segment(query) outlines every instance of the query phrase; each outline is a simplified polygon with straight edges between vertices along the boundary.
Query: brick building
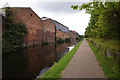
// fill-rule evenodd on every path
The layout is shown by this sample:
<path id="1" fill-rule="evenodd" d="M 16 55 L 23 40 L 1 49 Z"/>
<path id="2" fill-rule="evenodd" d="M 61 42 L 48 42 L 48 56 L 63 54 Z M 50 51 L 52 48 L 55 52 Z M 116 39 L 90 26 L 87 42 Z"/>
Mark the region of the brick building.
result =
<path id="1" fill-rule="evenodd" d="M 20 22 L 25 23 L 27 29 L 27 33 L 24 39 L 24 45 L 26 46 L 37 45 L 43 43 L 49 42 L 50 43 L 54 43 L 55 41 L 55 37 L 56 35 L 56 40 L 59 40 L 60 38 L 64 40 L 67 38 L 70 38 L 71 36 L 71 39 L 74 43 L 76 40 L 76 32 L 74 31 L 69 31 L 69 28 L 58 22 L 49 18 L 43 17 L 42 19 L 29 7 L 10 7 L 10 13 L 9 15 L 6 11 L 5 15 L 6 13 L 6 17 L 11 16 L 12 16 L 12 21 L 13 23 L 17 23 Z"/>
<path id="2" fill-rule="evenodd" d="M 42 19 L 43 27 L 43 36 L 44 34 L 43 38 L 43 42 L 55 43 L 53 42 L 55 42 L 55 26 L 51 19 L 43 17 Z"/>
<path id="3" fill-rule="evenodd" d="M 62 38 L 60 39 L 66 40 L 64 39 L 69 38 L 68 32 L 65 32 L 57 30 L 56 33 L 57 39 Z"/>
<path id="4" fill-rule="evenodd" d="M 41 44 L 43 39 L 42 36 L 43 38 L 43 32 L 42 21 L 40 17 L 29 7 L 24 8 L 18 7 L 14 7 L 16 8 L 10 8 L 10 12 L 12 13 L 6 15 L 8 16 L 12 16 L 13 18 L 13 23 L 22 22 L 26 24 L 27 30 L 27 34 L 24 39 L 24 43 L 27 47 L 28 46 L 34 45 Z"/>
<path id="5" fill-rule="evenodd" d="M 69 38 L 69 36 L 68 32 L 63 32 L 63 39 Z"/>
<path id="6" fill-rule="evenodd" d="M 70 38 L 71 36 L 71 42 L 76 43 L 76 37 L 78 37 L 80 35 L 75 31 L 70 30 L 68 33 L 69 35 Z"/>
<path id="7" fill-rule="evenodd" d="M 54 20 L 52 20 L 56 27 L 56 39 L 59 40 L 60 38 L 63 39 L 69 38 L 68 31 L 69 33 L 69 28 L 58 22 Z"/>

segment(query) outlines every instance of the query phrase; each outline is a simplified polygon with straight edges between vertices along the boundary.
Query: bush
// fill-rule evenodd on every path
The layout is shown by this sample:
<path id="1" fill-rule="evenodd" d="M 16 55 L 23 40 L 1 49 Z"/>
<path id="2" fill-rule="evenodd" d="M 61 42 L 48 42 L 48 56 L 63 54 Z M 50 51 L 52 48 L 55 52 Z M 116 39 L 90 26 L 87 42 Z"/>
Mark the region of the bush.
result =
<path id="1" fill-rule="evenodd" d="M 66 43 L 70 43 L 70 41 L 71 43 L 70 38 L 66 38 L 65 41 Z"/>
<path id="2" fill-rule="evenodd" d="M 49 45 L 49 42 L 47 40 L 46 42 L 42 42 L 42 45 Z"/>
<path id="3" fill-rule="evenodd" d="M 78 42 L 82 40 L 84 37 L 83 35 L 80 35 L 76 37 L 76 41 Z"/>
<path id="4" fill-rule="evenodd" d="M 2 38 L 3 38 L 2 43 L 2 49 L 3 53 L 8 53 L 16 50 L 23 47 L 24 39 L 24 37 L 27 32 L 26 30 L 27 30 L 25 26 L 26 25 L 22 23 L 18 23 L 16 24 L 10 24 L 7 28 L 7 30 L 3 33 Z"/>
<path id="5" fill-rule="evenodd" d="M 59 38 L 59 41 L 58 39 L 57 43 L 61 44 L 65 42 L 63 39 Z"/>

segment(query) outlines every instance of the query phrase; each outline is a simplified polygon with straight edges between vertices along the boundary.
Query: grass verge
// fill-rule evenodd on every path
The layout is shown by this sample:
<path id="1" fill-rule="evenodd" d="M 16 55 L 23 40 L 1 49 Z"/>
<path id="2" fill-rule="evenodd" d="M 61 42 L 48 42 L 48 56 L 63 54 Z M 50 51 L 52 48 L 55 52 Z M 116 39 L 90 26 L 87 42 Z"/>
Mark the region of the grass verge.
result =
<path id="1" fill-rule="evenodd" d="M 44 75 L 37 79 L 39 80 L 46 79 L 44 80 L 49 79 L 59 79 L 61 76 L 61 72 L 65 69 L 69 62 L 72 58 L 75 53 L 78 49 L 83 40 L 79 42 L 71 51 L 67 53 L 56 63 L 54 63 L 54 64 L 48 71 L 43 74 Z"/>
<path id="2" fill-rule="evenodd" d="M 89 45 L 91 48 L 93 52 L 96 57 L 96 58 L 98 61 L 100 66 L 101 66 L 104 73 L 107 78 L 113 80 L 113 79 L 117 80 L 118 78 L 118 65 L 117 64 L 113 66 L 110 60 L 110 59 L 103 55 L 105 54 L 101 53 L 103 52 L 99 50 L 93 45 L 88 41 Z"/>

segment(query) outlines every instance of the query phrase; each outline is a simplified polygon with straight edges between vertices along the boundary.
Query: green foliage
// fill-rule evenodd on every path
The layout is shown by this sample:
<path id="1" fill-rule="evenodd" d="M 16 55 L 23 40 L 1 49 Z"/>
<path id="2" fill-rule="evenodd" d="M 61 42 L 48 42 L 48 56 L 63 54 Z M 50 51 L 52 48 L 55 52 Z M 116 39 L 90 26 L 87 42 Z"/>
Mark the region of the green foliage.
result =
<path id="1" fill-rule="evenodd" d="M 82 40 L 84 37 L 83 35 L 80 35 L 76 37 L 76 41 L 78 42 Z"/>
<path id="2" fill-rule="evenodd" d="M 107 38 L 111 39 L 111 38 L 113 39 L 118 38 L 116 39 L 120 39 L 120 28 L 119 24 L 120 18 L 120 2 L 104 2 L 106 3 L 98 2 L 88 2 L 90 3 L 85 3 L 80 6 L 81 7 L 77 6 L 71 6 L 71 8 L 75 9 L 73 10 L 80 9 L 80 10 L 84 9 L 87 11 L 85 12 L 91 14 L 90 20 L 87 28 L 86 29 L 85 36 L 87 37 L 102 38 L 106 39 Z"/>
<path id="3" fill-rule="evenodd" d="M 88 42 L 90 47 L 91 47 L 92 50 L 98 61 L 100 66 L 101 66 L 103 70 L 105 75 L 106 75 L 107 78 L 111 78 L 111 80 L 115 80 L 113 79 L 118 80 L 117 77 L 118 79 L 118 64 L 114 64 L 113 66 L 113 63 L 108 57 L 104 56 L 103 52 L 99 50 L 89 42 Z"/>
<path id="4" fill-rule="evenodd" d="M 58 39 L 57 43 L 61 44 L 65 42 L 63 39 L 59 38 L 59 41 Z"/>
<path id="5" fill-rule="evenodd" d="M 76 41 L 80 41 L 80 37 L 76 37 Z"/>
<path id="6" fill-rule="evenodd" d="M 71 41 L 71 39 L 70 38 L 66 38 L 65 41 L 66 43 L 70 43 Z"/>
<path id="7" fill-rule="evenodd" d="M 92 41 L 94 41 L 94 42 L 99 44 L 106 48 L 108 48 L 118 50 L 120 48 L 118 46 L 120 45 L 120 41 L 116 39 L 112 40 L 114 39 L 110 40 L 112 39 L 106 39 L 108 40 L 101 38 L 88 38 Z"/>
<path id="8" fill-rule="evenodd" d="M 52 80 L 57 79 L 61 77 L 61 73 L 65 68 L 68 64 L 69 62 L 72 58 L 75 53 L 79 47 L 83 40 L 77 44 L 71 51 L 65 54 L 66 55 L 62 57 L 59 61 L 60 62 L 54 63 L 54 64 L 48 71 L 43 74 L 44 75 L 37 79 L 40 80 L 50 80 L 51 79 Z"/>
<path id="9" fill-rule="evenodd" d="M 44 42 L 46 41 L 42 42 L 42 45 L 49 45 L 49 42 L 48 41 Z"/>
<path id="10" fill-rule="evenodd" d="M 72 4 L 71 8 L 74 8 L 72 9 L 77 10 L 79 6 L 78 5 L 74 6 Z"/>
<path id="11" fill-rule="evenodd" d="M 12 51 L 14 51 L 22 47 L 23 45 L 24 39 L 24 35 L 25 37 L 26 31 L 25 24 L 21 23 L 16 23 L 18 24 L 10 24 L 6 31 L 3 33 L 2 38 L 3 38 L 2 43 L 2 47 L 3 53 L 8 53 Z"/>
<path id="12" fill-rule="evenodd" d="M 80 39 L 80 40 L 84 39 L 84 35 L 79 35 Z"/>
<path id="13" fill-rule="evenodd" d="M 6 17 L 8 21 L 7 25 L 9 26 L 12 22 L 13 16 L 11 16 L 12 12 L 11 13 L 10 7 L 5 7 L 6 13 Z"/>
<path id="14" fill-rule="evenodd" d="M 15 11 L 15 13 L 12 13 L 10 7 L 5 7 L 6 13 L 7 23 L 6 21 L 7 24 L 5 32 L 2 34 L 2 40 L 3 38 L 2 43 L 2 49 L 3 53 L 9 53 L 13 51 L 17 51 L 15 50 L 19 49 L 23 47 L 24 39 L 25 36 L 27 32 L 27 30 L 24 23 L 20 22 L 19 22 L 15 24 L 13 23 L 13 19 L 16 17 L 17 11 L 18 10 L 14 9 Z M 15 16 L 12 16 L 13 15 Z"/>
<path id="15" fill-rule="evenodd" d="M 91 14 L 91 15 L 88 26 L 87 27 L 85 33 L 85 37 L 92 38 L 92 41 L 96 41 L 99 42 L 106 50 L 106 47 L 111 49 L 113 51 L 118 50 L 120 49 L 119 45 L 120 35 L 120 24 L 119 26 L 120 20 L 120 1 L 118 2 L 104 2 L 106 3 L 98 2 L 91 2 L 82 4 L 80 7 L 73 6 L 71 7 L 75 10 L 76 9 L 81 9 L 79 10 L 85 9 L 87 14 L 88 13 Z M 118 77 L 118 68 L 115 66 L 117 66 L 117 62 L 116 64 L 114 60 L 113 63 L 109 60 L 102 54 L 104 52 L 99 52 L 92 44 L 90 45 L 96 57 L 100 63 L 100 64 L 102 67 L 105 74 L 108 78 L 114 78 Z M 75 9 L 73 8 L 76 7 Z M 115 63 L 114 65 L 112 64 Z M 117 57 L 119 57 L 118 55 Z M 97 40 L 98 39 L 100 40 Z"/>

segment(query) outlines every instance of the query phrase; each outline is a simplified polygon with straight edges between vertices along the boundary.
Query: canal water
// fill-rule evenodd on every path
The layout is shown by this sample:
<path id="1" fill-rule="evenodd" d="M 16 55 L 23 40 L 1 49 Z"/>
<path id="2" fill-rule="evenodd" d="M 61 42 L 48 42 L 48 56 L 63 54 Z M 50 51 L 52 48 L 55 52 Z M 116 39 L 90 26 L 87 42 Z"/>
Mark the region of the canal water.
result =
<path id="1" fill-rule="evenodd" d="M 18 79 L 25 80 L 33 80 L 37 77 L 40 76 L 51 67 L 54 63 L 54 62 L 58 62 L 61 57 L 67 52 L 71 50 L 74 46 L 71 46 L 74 44 L 69 44 L 63 43 L 65 44 L 57 44 L 55 48 L 55 44 L 53 44 L 41 46 L 28 47 L 22 50 L 12 53 L 8 55 L 3 56 L 2 59 L 2 80 L 10 79 L 13 80 L 11 79 L 18 80 Z"/>

